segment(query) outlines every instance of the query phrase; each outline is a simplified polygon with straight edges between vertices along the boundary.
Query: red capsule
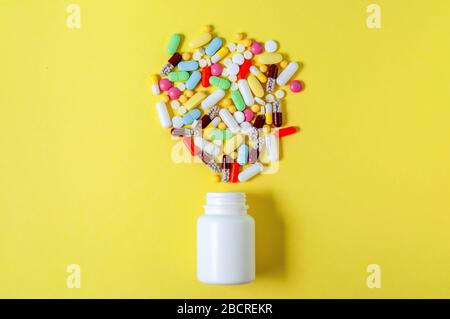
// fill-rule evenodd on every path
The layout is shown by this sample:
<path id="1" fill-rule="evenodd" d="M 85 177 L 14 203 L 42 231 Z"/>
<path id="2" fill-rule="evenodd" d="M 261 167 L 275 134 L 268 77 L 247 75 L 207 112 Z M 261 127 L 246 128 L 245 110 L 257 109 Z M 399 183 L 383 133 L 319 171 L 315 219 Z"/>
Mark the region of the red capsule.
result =
<path id="1" fill-rule="evenodd" d="M 211 74 L 211 70 L 210 66 L 207 66 L 202 69 L 202 86 L 205 87 L 209 87 L 210 85 L 209 78 L 210 80 Z"/>
<path id="2" fill-rule="evenodd" d="M 294 134 L 299 130 L 297 127 L 291 126 L 289 127 L 285 127 L 277 130 L 274 134 L 280 138 L 286 136 Z"/>
<path id="3" fill-rule="evenodd" d="M 235 160 L 231 165 L 230 175 L 229 180 L 233 183 L 234 183 L 238 182 L 239 166 L 240 166 Z"/>
<path id="4" fill-rule="evenodd" d="M 176 52 L 175 52 L 168 61 L 169 63 L 175 67 L 182 59 L 182 55 L 180 53 Z"/>
<path id="5" fill-rule="evenodd" d="M 195 146 L 192 137 L 188 136 L 186 136 L 183 138 L 183 142 L 187 148 L 190 152 L 193 157 L 195 154 Z"/>
<path id="6" fill-rule="evenodd" d="M 243 64 L 240 67 L 238 75 L 238 79 L 245 79 L 249 73 L 249 70 L 252 65 L 252 64 L 251 60 L 245 60 Z"/>
<path id="7" fill-rule="evenodd" d="M 262 128 L 264 126 L 265 122 L 265 116 L 263 115 L 258 115 L 255 120 L 253 126 L 258 129 Z"/>

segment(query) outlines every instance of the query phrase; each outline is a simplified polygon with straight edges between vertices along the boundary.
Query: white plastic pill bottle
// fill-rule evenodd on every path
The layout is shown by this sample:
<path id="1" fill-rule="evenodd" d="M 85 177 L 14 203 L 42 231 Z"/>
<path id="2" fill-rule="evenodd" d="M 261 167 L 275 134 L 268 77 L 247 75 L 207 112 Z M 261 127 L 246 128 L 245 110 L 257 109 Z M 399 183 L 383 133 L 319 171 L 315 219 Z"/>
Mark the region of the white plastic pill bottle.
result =
<path id="1" fill-rule="evenodd" d="M 235 192 L 218 192 L 214 193 L 207 193 L 206 200 L 205 213 L 197 219 L 197 276 L 199 281 L 209 284 L 241 284 L 250 282 L 255 279 L 255 223 L 253 218 L 247 214 L 247 209 L 245 193 Z"/>

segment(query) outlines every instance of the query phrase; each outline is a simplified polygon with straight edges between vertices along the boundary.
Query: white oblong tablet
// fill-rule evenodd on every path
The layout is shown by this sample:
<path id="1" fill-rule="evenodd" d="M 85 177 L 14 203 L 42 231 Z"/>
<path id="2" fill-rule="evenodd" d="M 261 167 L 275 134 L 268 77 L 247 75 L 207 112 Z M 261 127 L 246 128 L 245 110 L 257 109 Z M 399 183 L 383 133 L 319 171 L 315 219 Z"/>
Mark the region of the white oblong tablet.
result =
<path id="1" fill-rule="evenodd" d="M 204 110 L 208 109 L 218 103 L 225 95 L 225 91 L 221 89 L 218 89 L 213 92 L 206 98 L 202 101 L 201 105 Z"/>
<path id="2" fill-rule="evenodd" d="M 241 94 L 243 98 L 246 105 L 248 106 L 252 106 L 254 103 L 254 99 L 252 94 L 248 83 L 246 79 L 242 79 L 238 81 L 238 87 Z"/>
<path id="3" fill-rule="evenodd" d="M 156 107 L 159 119 L 162 127 L 166 128 L 170 128 L 172 125 L 171 119 L 168 112 L 166 104 L 163 102 L 157 102 L 156 105 Z"/>
<path id="4" fill-rule="evenodd" d="M 238 179 L 241 183 L 242 182 L 246 181 L 255 176 L 263 171 L 264 167 L 260 162 L 257 162 L 255 163 L 244 170 L 240 173 L 239 172 Z"/>
<path id="5" fill-rule="evenodd" d="M 230 129 L 232 133 L 235 133 L 239 132 L 240 128 L 240 127 L 233 116 L 231 114 L 228 110 L 228 109 L 223 108 L 219 111 L 219 115 L 222 120 L 229 129 Z"/>
<path id="6" fill-rule="evenodd" d="M 299 67 L 298 63 L 294 62 L 290 62 L 286 67 L 279 75 L 276 80 L 277 84 L 281 86 L 286 84 L 294 74 L 297 70 Z"/>
<path id="7" fill-rule="evenodd" d="M 277 161 L 279 157 L 278 144 L 277 138 L 274 134 L 271 134 L 267 135 L 265 140 L 266 144 L 266 148 L 268 156 L 268 160 L 271 162 L 273 162 Z"/>

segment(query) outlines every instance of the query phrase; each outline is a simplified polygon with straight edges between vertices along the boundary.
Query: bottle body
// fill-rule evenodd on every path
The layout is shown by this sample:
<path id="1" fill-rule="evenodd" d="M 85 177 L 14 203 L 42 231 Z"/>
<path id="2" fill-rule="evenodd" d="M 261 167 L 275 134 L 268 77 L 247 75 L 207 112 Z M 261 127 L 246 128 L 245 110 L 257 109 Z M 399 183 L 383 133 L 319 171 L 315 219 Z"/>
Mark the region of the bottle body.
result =
<path id="1" fill-rule="evenodd" d="M 207 202 L 204 215 L 200 216 L 197 222 L 197 276 L 200 281 L 209 284 L 240 284 L 247 283 L 254 280 L 255 276 L 255 226 L 254 219 L 246 213 L 245 198 L 245 194 L 241 193 L 209 193 L 221 198 L 212 204 Z M 233 203 L 238 199 L 239 204 Z M 243 197 L 243 204 L 241 201 Z"/>

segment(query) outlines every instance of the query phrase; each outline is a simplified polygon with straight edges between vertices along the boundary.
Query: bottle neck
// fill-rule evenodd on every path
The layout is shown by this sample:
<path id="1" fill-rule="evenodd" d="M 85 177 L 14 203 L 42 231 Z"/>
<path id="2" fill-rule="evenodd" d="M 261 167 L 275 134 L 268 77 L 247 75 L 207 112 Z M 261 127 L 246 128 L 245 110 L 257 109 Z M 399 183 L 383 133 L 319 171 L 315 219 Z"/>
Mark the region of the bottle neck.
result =
<path id="1" fill-rule="evenodd" d="M 245 193 L 239 192 L 215 192 L 213 193 L 207 193 L 206 200 L 206 206 L 204 204 L 205 214 L 210 215 L 243 215 L 247 214 L 247 210 L 246 199 Z"/>

